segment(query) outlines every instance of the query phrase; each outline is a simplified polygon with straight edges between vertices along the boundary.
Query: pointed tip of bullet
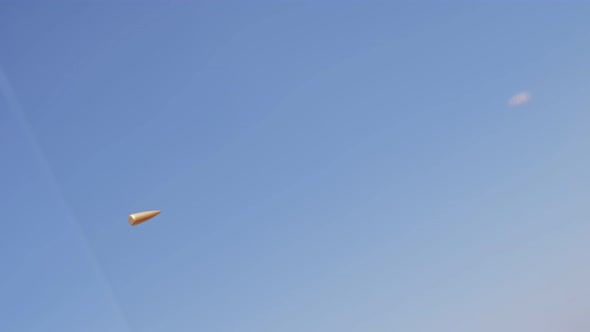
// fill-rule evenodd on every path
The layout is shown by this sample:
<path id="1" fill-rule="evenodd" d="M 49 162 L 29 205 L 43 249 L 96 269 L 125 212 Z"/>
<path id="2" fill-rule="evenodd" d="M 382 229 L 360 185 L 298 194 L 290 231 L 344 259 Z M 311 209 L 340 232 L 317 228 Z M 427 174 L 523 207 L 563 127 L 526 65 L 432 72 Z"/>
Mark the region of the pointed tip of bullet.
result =
<path id="1" fill-rule="evenodd" d="M 140 224 L 156 216 L 162 212 L 159 210 L 153 210 L 151 211 L 147 211 L 136 213 L 129 215 L 128 220 L 128 221 L 131 226 L 135 226 Z"/>

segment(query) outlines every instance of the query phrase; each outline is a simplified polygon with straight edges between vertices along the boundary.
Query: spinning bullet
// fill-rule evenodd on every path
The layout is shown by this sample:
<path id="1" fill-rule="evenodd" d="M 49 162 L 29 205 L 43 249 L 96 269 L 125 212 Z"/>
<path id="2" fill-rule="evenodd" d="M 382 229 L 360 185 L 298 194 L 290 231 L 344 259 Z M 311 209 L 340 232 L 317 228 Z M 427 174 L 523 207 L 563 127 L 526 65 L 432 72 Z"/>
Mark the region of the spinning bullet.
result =
<path id="1" fill-rule="evenodd" d="M 149 211 L 141 212 L 129 215 L 128 220 L 128 221 L 131 226 L 135 226 L 144 222 L 154 217 L 159 214 L 160 214 L 160 210 L 152 210 L 154 211 Z"/>

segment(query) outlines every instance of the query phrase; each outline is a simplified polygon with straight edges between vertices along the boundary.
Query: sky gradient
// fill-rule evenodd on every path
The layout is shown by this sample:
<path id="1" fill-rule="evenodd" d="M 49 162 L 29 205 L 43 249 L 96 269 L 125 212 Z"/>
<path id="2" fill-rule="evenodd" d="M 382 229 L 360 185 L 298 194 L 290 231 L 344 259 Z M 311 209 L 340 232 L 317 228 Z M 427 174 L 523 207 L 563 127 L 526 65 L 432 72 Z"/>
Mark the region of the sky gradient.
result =
<path id="1" fill-rule="evenodd" d="M 441 3 L 329 2 L 199 2 L 32 1 L 0 3 L 0 273 L 0 331 L 208 331 L 273 332 L 380 331 L 503 332 L 586 331 L 590 330 L 590 242 L 590 137 L 590 5 L 579 2 Z M 159 209 L 162 214 L 134 228 L 127 223 L 129 213 Z"/>

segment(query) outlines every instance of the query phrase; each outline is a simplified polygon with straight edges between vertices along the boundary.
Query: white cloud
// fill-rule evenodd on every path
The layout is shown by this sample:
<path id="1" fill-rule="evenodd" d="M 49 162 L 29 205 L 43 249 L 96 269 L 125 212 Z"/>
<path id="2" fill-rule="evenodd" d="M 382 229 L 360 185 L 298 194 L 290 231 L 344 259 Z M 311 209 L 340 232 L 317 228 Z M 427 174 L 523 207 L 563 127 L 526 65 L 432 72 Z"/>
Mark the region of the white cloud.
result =
<path id="1" fill-rule="evenodd" d="M 521 92 L 514 95 L 508 100 L 508 104 L 511 106 L 519 106 L 528 103 L 531 99 L 531 97 L 529 93 L 525 92 Z"/>

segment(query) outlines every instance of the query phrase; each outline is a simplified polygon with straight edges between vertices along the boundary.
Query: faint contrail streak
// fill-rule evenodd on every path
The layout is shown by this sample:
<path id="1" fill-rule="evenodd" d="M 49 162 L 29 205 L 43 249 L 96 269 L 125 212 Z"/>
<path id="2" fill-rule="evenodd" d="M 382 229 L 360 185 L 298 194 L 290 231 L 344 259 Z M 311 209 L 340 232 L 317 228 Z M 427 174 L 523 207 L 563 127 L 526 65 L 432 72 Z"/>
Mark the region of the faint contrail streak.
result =
<path id="1" fill-rule="evenodd" d="M 130 325 L 115 295 L 113 288 L 101 266 L 81 226 L 75 217 L 69 205 L 66 200 L 52 168 L 44 154 L 32 129 L 25 115 L 21 105 L 1 65 L 0 66 L 0 94 L 4 96 L 8 109 L 15 117 L 24 130 L 26 137 L 27 137 L 46 179 L 48 180 L 51 192 L 58 200 L 62 208 L 66 211 L 68 221 L 80 237 L 82 243 L 85 247 L 86 253 L 89 257 L 91 264 L 99 278 L 105 284 L 103 285 L 108 291 L 108 295 L 119 314 L 121 319 L 125 325 L 127 331 L 131 331 Z"/>

